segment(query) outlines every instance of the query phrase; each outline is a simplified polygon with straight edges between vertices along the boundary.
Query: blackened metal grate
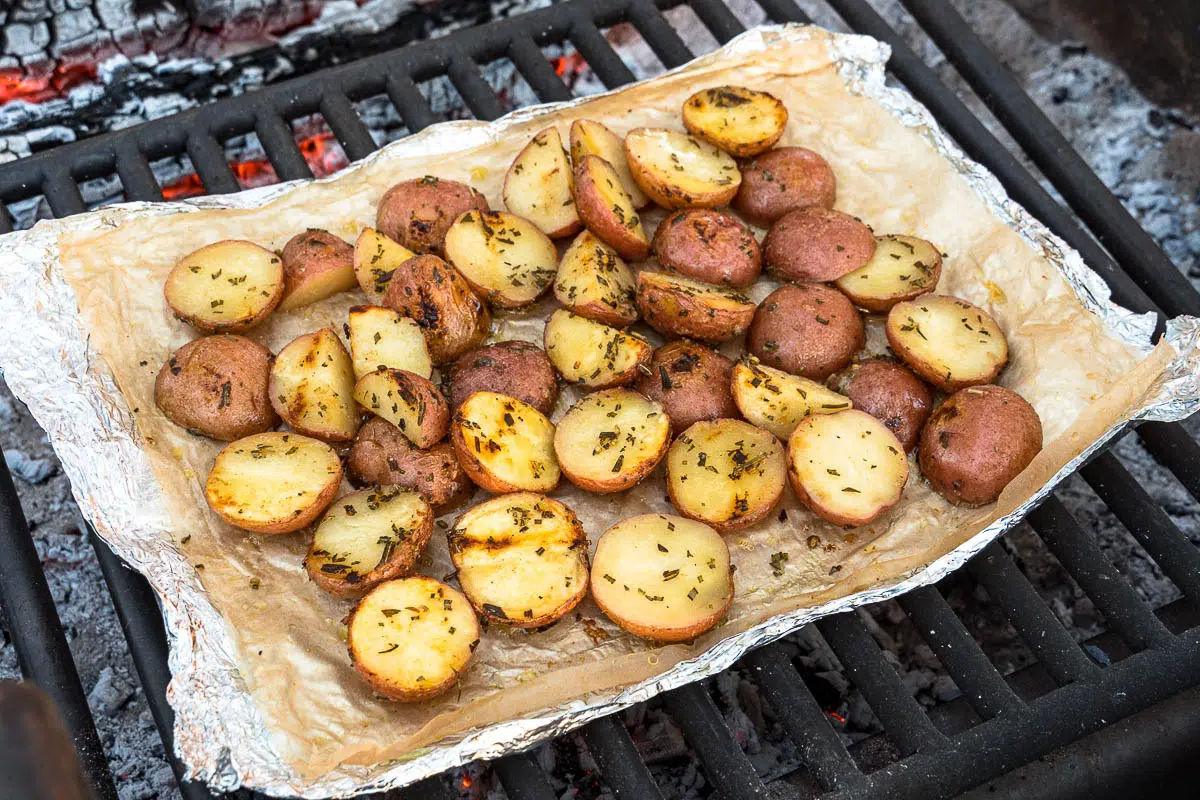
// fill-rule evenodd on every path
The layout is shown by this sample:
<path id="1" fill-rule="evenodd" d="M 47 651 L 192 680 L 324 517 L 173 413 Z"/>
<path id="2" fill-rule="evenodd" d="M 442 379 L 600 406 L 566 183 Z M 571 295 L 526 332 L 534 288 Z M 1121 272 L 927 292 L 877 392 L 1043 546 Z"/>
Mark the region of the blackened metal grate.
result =
<path id="1" fill-rule="evenodd" d="M 798 749 L 813 797 L 942 797 L 957 794 L 1057 751 L 1058 770 L 1043 766 L 1035 784 L 1021 784 L 1022 796 L 1066 794 L 1072 775 L 1085 768 L 1095 788 L 1200 738 L 1200 553 L 1110 451 L 1083 468 L 1082 477 L 1183 594 L 1182 600 L 1153 610 L 1058 499 L 1052 496 L 1030 517 L 1033 529 L 1106 619 L 1108 631 L 1094 642 L 1121 659 L 1104 664 L 1075 642 L 1004 547 L 994 543 L 969 565 L 968 572 L 1012 623 L 1038 663 L 1008 678 L 1000 674 L 936 586 L 913 591 L 900 600 L 904 611 L 955 682 L 973 724 L 954 725 L 922 708 L 905 687 L 858 614 L 842 614 L 815 625 L 881 722 L 897 758 L 875 770 L 865 770 L 843 743 L 785 649 L 775 644 L 748 654 L 741 662 Z M 42 194 L 58 217 L 85 210 L 77 183 L 116 174 L 130 200 L 162 200 L 150 162 L 187 153 L 210 194 L 240 189 L 221 144 L 226 138 L 254 132 L 282 181 L 313 176 L 294 139 L 289 120 L 317 112 L 325 118 L 350 160 L 363 158 L 377 147 L 352 103 L 385 92 L 413 132 L 438 120 L 417 84 L 446 75 L 477 118 L 493 119 L 504 111 L 478 66 L 508 57 L 542 101 L 572 97 L 540 49 L 569 42 L 610 89 L 635 78 L 600 30 L 629 21 L 669 69 L 693 56 L 661 10 L 686 3 L 720 43 L 744 30 L 722 0 L 575 0 L 358 61 L 140 126 L 70 144 L 0 167 L 0 232 L 13 226 L 4 205 Z M 967 153 L 992 169 L 1010 194 L 1080 252 L 1107 279 L 1117 301 L 1140 312 L 1200 314 L 1200 297 L 945 0 L 901 0 L 1086 225 L 1055 201 L 864 0 L 827 0 L 851 27 L 892 45 L 891 73 L 931 110 Z M 65 717 L 98 798 L 117 795 L 8 470 L 2 469 L 0 487 L 0 597 L 24 675 L 49 692 Z M 93 533 L 92 540 L 172 768 L 182 775 L 172 747 L 172 713 L 166 701 L 167 646 L 157 604 L 145 580 L 131 571 Z M 726 725 L 706 684 L 671 691 L 663 700 L 722 799 L 765 798 L 769 793 Z M 619 800 L 654 800 L 663 796 L 623 725 L 611 716 L 587 725 L 582 734 L 606 784 Z M 1142 443 L 1199 500 L 1200 448 L 1180 425 L 1150 423 L 1137 430 Z M 553 800 L 550 780 L 530 756 L 518 753 L 492 764 L 511 800 Z M 794 0 L 756 0 L 773 22 L 807 22 Z M 401 797 L 428 800 L 453 796 L 438 777 L 398 793 Z M 1174 725 L 1144 723 L 1148 708 L 1173 714 Z M 203 786 L 180 783 L 185 799 L 211 798 Z"/>

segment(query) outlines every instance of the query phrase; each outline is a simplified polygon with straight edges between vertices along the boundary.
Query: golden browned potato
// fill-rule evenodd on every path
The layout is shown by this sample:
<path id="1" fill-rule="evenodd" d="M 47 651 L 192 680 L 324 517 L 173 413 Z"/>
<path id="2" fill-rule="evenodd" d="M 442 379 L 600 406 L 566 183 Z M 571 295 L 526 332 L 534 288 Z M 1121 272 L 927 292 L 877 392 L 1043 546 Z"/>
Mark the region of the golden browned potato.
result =
<path id="1" fill-rule="evenodd" d="M 381 583 L 368 593 L 350 615 L 347 634 L 348 651 L 355 668 L 375 693 L 402 702 L 424 701 L 445 692 L 459 681 L 479 643 L 479 623 L 467 599 L 456 590 L 431 578 L 415 576 Z"/>
<path id="2" fill-rule="evenodd" d="M 273 429 L 280 421 L 271 405 L 268 386 L 273 356 L 265 347 L 247 338 L 230 334 L 205 336 L 186 344 L 174 352 L 159 372 L 155 384 L 155 403 L 172 422 L 191 431 L 225 442 Z"/>
<path id="3" fill-rule="evenodd" d="M 446 373 L 443 389 L 449 398 L 451 410 L 456 410 L 472 394 L 478 391 L 492 391 L 522 400 L 547 416 L 552 413 L 559 394 L 558 379 L 550 360 L 542 349 L 536 345 L 525 341 L 503 341 L 469 351 L 455 360 Z"/>
<path id="4" fill-rule="evenodd" d="M 751 157 L 761 153 L 774 145 L 783 134 L 788 118 L 788 113 L 783 103 L 772 94 L 737 86 L 720 86 L 702 90 L 692 95 L 683 103 L 683 123 L 691 134 L 710 143 L 736 157 Z"/>
<path id="5" fill-rule="evenodd" d="M 832 169 L 826 160 L 814 151 L 801 147 L 782 147 L 764 153 L 742 168 L 742 183 L 733 202 L 734 209 L 753 225 L 766 228 L 789 212 L 799 208 L 814 206 L 833 208 L 836 198 L 836 179 Z"/>
<path id="6" fill-rule="evenodd" d="M 337 453 L 327 444 L 302 435 L 268 431 L 243 438 L 226 445 L 218 454 L 206 483 L 206 499 L 213 511 L 227 523 L 247 531 L 265 534 L 289 533 L 311 524 L 333 501 L 341 481 L 342 469 Z"/>
<path id="7" fill-rule="evenodd" d="M 588 541 L 582 525 L 566 505 L 540 494 L 523 492 L 495 497 L 472 508 L 458 518 L 448 535 L 448 548 L 463 591 L 477 611 L 488 618 L 522 628 L 538 628 L 558 620 L 576 607 L 588 592 Z"/>
<path id="8" fill-rule="evenodd" d="M 489 211 L 488 201 L 481 193 L 464 184 L 431 176 L 425 176 L 419 179 L 404 181 L 393 186 L 383 195 L 378 208 L 376 226 L 381 233 L 416 253 L 431 253 L 442 256 L 445 236 L 451 225 L 458 217 L 469 210 Z"/>
<path id="9" fill-rule="evenodd" d="M 354 268 L 354 249 L 343 240 L 324 230 L 310 229 L 291 238 L 281 252 L 285 281 L 284 294 L 277 310 L 286 311 L 314 303 L 341 292 L 353 289 L 357 284 Z"/>
<path id="10" fill-rule="evenodd" d="M 855 408 L 864 411 L 882 421 L 900 440 L 906 452 L 911 452 L 916 445 L 922 429 L 932 410 L 932 394 L 928 386 L 904 366 L 887 359 L 877 358 L 862 361 L 851 365 L 831 378 L 830 385 L 849 398 Z"/>
<path id="11" fill-rule="evenodd" d="M 683 336 L 710 342 L 726 341 L 742 334 L 749 327 L 756 308 L 747 297 L 737 292 L 662 272 L 641 271 L 637 277 L 637 303 L 642 316 L 651 327 L 666 335 Z"/>
<path id="12" fill-rule="evenodd" d="M 383 581 L 404 577 L 412 572 L 423 552 L 433 530 L 433 513 L 428 503 L 416 492 L 396 486 L 365 489 L 339 498 L 330 508 L 317 526 L 304 565 L 310 577 L 322 590 L 341 598 L 359 597 Z"/>
<path id="13" fill-rule="evenodd" d="M 951 392 L 968 386 L 990 383 L 1009 360 L 1007 341 L 999 325 L 987 312 L 961 299 L 943 295 L 929 295 L 896 304 L 888 314 L 886 329 L 889 344 L 898 356 L 914 371 L 942 391 Z"/>
<path id="14" fill-rule="evenodd" d="M 899 501 L 908 477 L 909 465 L 900 442 L 882 422 L 864 412 L 852 409 L 826 415 L 811 415 L 800 421 L 788 442 L 788 478 L 799 500 L 819 517 L 836 524 L 854 527 L 868 524 Z"/>
<path id="15" fill-rule="evenodd" d="M 635 283 L 632 273 L 616 252 L 586 229 L 574 241 L 565 253 L 559 266 L 554 288 L 555 297 L 564 306 L 575 313 L 610 325 L 625 326 L 634 323 L 638 317 Z"/>
<path id="16" fill-rule="evenodd" d="M 996 385 L 972 386 L 955 392 L 935 411 L 922 432 L 919 447 L 919 463 L 921 471 L 936 491 L 952 503 L 966 505 L 979 505 L 993 502 L 1013 479 L 1026 468 L 1042 448 L 1043 434 L 1040 418 L 1035 409 L 1017 393 Z"/>
<path id="17" fill-rule="evenodd" d="M 751 357 L 746 357 L 734 367 L 731 381 L 733 400 L 746 420 L 772 433 L 785 442 L 802 419 L 812 414 L 827 414 L 850 408 L 851 400 L 814 381 L 763 365 Z"/>
<path id="18" fill-rule="evenodd" d="M 758 278 L 761 271 L 762 257 L 760 246 L 750 230 L 730 215 L 710 209 L 687 209 L 673 212 L 657 227 L 653 242 L 654 255 L 663 266 L 691 278 L 713 284 L 742 288 L 752 285 Z"/>
<path id="19" fill-rule="evenodd" d="M 385 295 L 388 283 L 399 266 L 412 258 L 416 254 L 372 228 L 364 228 L 356 240 L 353 256 L 354 271 L 357 282 L 372 303 L 380 303 Z"/>
<path id="20" fill-rule="evenodd" d="M 607 530 L 598 541 L 591 571 L 591 596 L 606 615 L 621 628 L 635 635 L 661 642 L 680 642 L 689 640 L 715 627 L 725 615 L 734 595 L 733 577 L 727 545 L 717 532 L 701 522 L 668 515 L 651 514 L 627 518 Z"/>
<path id="21" fill-rule="evenodd" d="M 414 489 L 440 514 L 467 501 L 473 490 L 473 485 L 461 467 L 449 442 L 441 442 L 425 450 L 419 449 L 395 426 L 380 417 L 373 417 L 362 426 L 346 457 L 346 469 L 355 485 L 392 485 Z"/>
<path id="22" fill-rule="evenodd" d="M 679 435 L 669 449 L 666 462 L 668 491 L 672 504 L 684 516 L 704 522 L 723 533 L 747 527 L 766 517 L 780 500 L 786 481 L 786 464 L 783 447 L 773 434 L 740 420 L 719 419 L 698 422 Z"/>
<path id="23" fill-rule="evenodd" d="M 330 441 L 348 441 L 354 438 L 360 423 L 360 412 L 354 400 L 354 374 L 352 360 L 337 335 L 328 327 L 311 333 L 299 336 L 282 349 L 276 358 L 270 377 L 270 399 L 275 410 L 289 426 L 298 432 Z"/>
<path id="24" fill-rule="evenodd" d="M 487 336 L 491 323 L 491 313 L 459 273 L 451 266 L 436 256 L 422 255 L 404 262 L 389 281 L 383 305 L 415 320 L 424 333 L 433 364 L 442 364 L 453 360 L 466 351 L 478 346 Z"/>
<path id="25" fill-rule="evenodd" d="M 851 359 L 865 344 L 865 329 L 860 314 L 844 295 L 832 288 L 817 284 L 783 285 L 763 300 L 756 311 L 747 335 L 746 348 L 766 365 L 818 381 L 823 380 L 849 363 Z"/>
<path id="26" fill-rule="evenodd" d="M 418 448 L 425 449 L 439 441 L 447 434 L 450 413 L 447 401 L 428 378 L 402 370 L 384 368 L 363 376 L 356 384 L 353 391 L 355 400 L 366 409 L 396 426 Z"/>
<path id="27" fill-rule="evenodd" d="M 623 137 L 619 136 L 602 124 L 591 120 L 582 119 L 573 121 L 570 130 L 570 149 L 573 163 L 578 164 L 588 155 L 595 155 L 610 163 L 617 172 L 623 187 L 637 209 L 642 209 L 650 204 L 651 200 L 638 186 L 629 169 L 625 154 Z"/>
<path id="28" fill-rule="evenodd" d="M 452 225 L 445 238 L 445 249 L 447 258 L 477 293 L 495 307 L 518 308 L 532 303 L 552 284 L 557 270 L 558 254 L 555 245 L 533 222 L 510 213 L 470 211 L 464 214 Z"/>
<path id="29" fill-rule="evenodd" d="M 934 290 L 940 277 L 942 265 L 942 254 L 928 241 L 913 236 L 890 235 L 877 238 L 875 254 L 866 265 L 837 279 L 835 283 L 855 304 L 870 311 L 885 312 L 898 302 L 913 299 Z"/>
<path id="30" fill-rule="evenodd" d="M 350 308 L 345 329 L 353 360 L 355 375 L 359 378 L 382 367 L 406 370 L 426 378 L 432 374 L 432 364 L 424 335 L 416 322 L 391 309 L 378 306 L 361 305 Z"/>
<path id="31" fill-rule="evenodd" d="M 611 493 L 625 490 L 637 484 L 651 473 L 666 453 L 671 439 L 671 424 L 662 406 L 638 393 L 624 388 L 615 388 L 592 393 L 584 397 L 568 410 L 555 428 L 554 448 L 562 473 L 575 485 L 594 493 Z"/>
<path id="32" fill-rule="evenodd" d="M 575 197 L 579 212 L 587 228 L 624 258 L 640 261 L 650 254 L 650 244 L 632 198 L 626 193 L 616 170 L 609 162 L 595 155 L 584 156 L 575 166 Z"/>
<path id="33" fill-rule="evenodd" d="M 628 385 L 634 381 L 652 358 L 653 348 L 646 340 L 635 334 L 627 333 L 560 308 L 552 314 L 544 329 L 545 351 L 555 369 L 565 380 L 595 389 Z"/>
<path id="34" fill-rule="evenodd" d="M 506 175 L 502 192 L 504 203 L 510 212 L 532 222 L 548 236 L 554 238 L 569 236 L 579 231 L 583 225 L 574 200 L 572 167 L 557 128 L 552 126 L 537 133 L 515 158 Z"/>
<path id="35" fill-rule="evenodd" d="M 697 421 L 724 418 L 736 418 L 740 415 L 730 390 L 734 362 L 707 346 L 684 338 L 669 342 L 655 350 L 650 366 L 650 374 L 641 374 L 634 385 L 636 390 L 663 406 L 674 431 L 683 431 Z"/>
<path id="36" fill-rule="evenodd" d="M 555 457 L 553 441 L 554 425 L 537 409 L 515 398 L 487 391 L 480 391 L 470 396 L 456 411 L 451 428 L 451 438 L 459 461 L 470 478 L 481 487 L 495 494 L 521 491 L 548 492 L 558 486 L 560 468 Z"/>
<path id="37" fill-rule="evenodd" d="M 281 301 L 285 286 L 284 272 L 280 258 L 273 252 L 251 242 L 240 240 L 225 240 L 201 248 L 183 257 L 168 275 L 164 289 L 166 303 L 178 318 L 204 331 L 236 333 L 250 329 L 265 320 Z"/>
<path id="38" fill-rule="evenodd" d="M 741 177 L 737 164 L 730 155 L 706 143 L 679 132 L 655 128 L 636 128 L 625 137 L 625 149 L 628 165 L 635 180 L 644 192 L 659 205 L 668 209 L 695 207 L 713 208 L 728 205 L 738 191 Z"/>
<path id="39" fill-rule="evenodd" d="M 767 272 L 778 280 L 793 282 L 820 282 L 833 281 L 866 265 L 875 254 L 876 242 L 871 229 L 856 218 L 842 212 L 817 206 L 811 206 L 789 212 L 772 225 L 762 243 Z"/>

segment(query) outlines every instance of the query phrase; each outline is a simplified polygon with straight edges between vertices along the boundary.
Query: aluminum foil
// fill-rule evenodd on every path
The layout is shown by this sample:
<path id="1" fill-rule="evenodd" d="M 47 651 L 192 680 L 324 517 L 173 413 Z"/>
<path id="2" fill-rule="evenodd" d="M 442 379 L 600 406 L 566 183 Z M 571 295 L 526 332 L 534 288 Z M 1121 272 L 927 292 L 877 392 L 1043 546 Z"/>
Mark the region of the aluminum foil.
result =
<path id="1" fill-rule="evenodd" d="M 274 745 L 263 715 L 253 702 L 223 619 L 211 603 L 193 567 L 171 541 L 172 520 L 161 502 L 158 482 L 142 447 L 135 419 L 115 381 L 96 361 L 73 291 L 57 268 L 61 235 L 103 229 L 142 217 L 193 213 L 206 208 L 252 209 L 286 195 L 301 182 L 171 204 L 129 204 L 38 226 L 0 238 L 0 359 L 6 380 L 46 430 L 68 474 L 82 512 L 114 550 L 149 579 L 160 600 L 169 637 L 172 683 L 167 695 L 176 713 L 176 748 L 191 778 L 203 780 L 218 791 L 248 786 L 276 796 L 343 797 L 402 786 L 472 760 L 502 756 L 731 666 L 744 652 L 774 640 L 819 617 L 885 599 L 943 578 L 1024 517 L 1059 481 L 1138 419 L 1173 420 L 1189 415 L 1200 407 L 1200 321 L 1188 317 L 1169 321 L 1165 337 L 1175 352 L 1159 351 L 1160 367 L 1118 420 L 1088 435 L 1082 448 L 1021 501 L 947 553 L 879 585 L 811 607 L 786 611 L 713 643 L 711 647 L 653 677 L 613 691 L 597 692 L 540 712 L 471 730 L 386 762 L 365 766 L 338 765 L 318 775 L 297 773 Z M 902 90 L 885 85 L 886 45 L 864 36 L 819 33 L 803 26 L 757 28 L 728 43 L 717 55 L 750 57 L 782 44 L 823 37 L 837 60 L 838 73 L 853 93 L 874 101 L 931 144 L 1006 225 L 1017 231 L 1061 273 L 1080 304 L 1136 354 L 1150 356 L 1154 319 L 1113 305 L 1107 286 L 1071 249 L 1005 195 L 997 180 L 960 151 L 938 126 L 929 112 Z M 435 152 L 439 142 L 484 143 L 549 110 L 570 108 L 579 102 L 523 109 L 493 124 L 448 123 L 417 138 Z M 404 140 L 321 183 L 332 183 L 372 168 L 417 142 Z M 513 320 L 511 333 L 521 334 L 521 320 Z"/>

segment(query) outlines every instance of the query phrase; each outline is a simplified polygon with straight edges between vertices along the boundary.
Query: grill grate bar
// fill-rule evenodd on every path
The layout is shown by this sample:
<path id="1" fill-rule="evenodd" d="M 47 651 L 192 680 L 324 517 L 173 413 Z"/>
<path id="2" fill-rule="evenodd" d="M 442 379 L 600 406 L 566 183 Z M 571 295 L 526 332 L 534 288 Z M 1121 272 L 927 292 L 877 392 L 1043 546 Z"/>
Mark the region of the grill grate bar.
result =
<path id="1" fill-rule="evenodd" d="M 557 800 L 554 792 L 545 773 L 535 760 L 526 752 L 504 757 L 491 763 L 503 785 L 509 800 Z"/>
<path id="2" fill-rule="evenodd" d="M 188 138 L 187 149 L 190 159 L 206 190 L 214 194 L 231 193 L 240 190 L 240 186 L 228 162 L 221 146 L 211 134 L 198 131 Z"/>
<path id="3" fill-rule="evenodd" d="M 865 782 L 854 761 L 824 713 L 781 647 L 777 645 L 769 645 L 746 655 L 742 660 L 750 666 L 754 679 L 795 745 L 804 764 L 825 790 L 832 791 L 843 788 L 862 787 Z"/>
<path id="4" fill-rule="evenodd" d="M 454 795 L 446 785 L 444 780 L 439 776 L 435 776 L 423 780 L 395 792 L 396 800 L 448 800 Z M 372 800 L 382 800 L 393 797 L 391 792 L 380 795 L 371 795 Z"/>
<path id="5" fill-rule="evenodd" d="M 128 198 L 132 200 L 159 201 L 163 199 L 162 191 L 153 173 L 148 159 L 138 148 L 135 139 L 127 137 L 117 142 L 115 149 L 117 172 Z"/>
<path id="6" fill-rule="evenodd" d="M 537 44 L 528 35 L 518 35 L 512 41 L 508 51 L 508 56 L 526 80 L 542 102 L 565 101 L 573 99 L 573 95 L 559 77 Z"/>
<path id="7" fill-rule="evenodd" d="M 46 175 L 42 185 L 43 192 L 55 216 L 60 217 L 66 216 L 84 211 L 86 207 L 78 186 L 63 164 L 48 166 Z"/>
<path id="8" fill-rule="evenodd" d="M 369 129 L 362 121 L 348 97 L 340 91 L 329 87 L 323 94 L 319 110 L 341 145 L 348 159 L 354 161 L 364 158 L 379 148 Z"/>
<path id="9" fill-rule="evenodd" d="M 468 57 L 459 55 L 449 65 L 448 75 L 465 102 L 476 118 L 483 120 L 494 120 L 504 114 L 504 109 L 498 100 L 492 88 L 481 74 L 477 64 Z"/>
<path id="10" fill-rule="evenodd" d="M 1021 701 L 991 663 L 935 586 L 924 586 L 901 596 L 899 603 L 976 712 L 984 719 L 989 719 L 999 714 L 1020 712 L 1022 705 Z"/>
<path id="11" fill-rule="evenodd" d="M 773 21 L 781 23 L 798 23 L 807 24 L 811 22 L 810 17 L 797 5 L 796 0 L 754 0 Z"/>
<path id="12" fill-rule="evenodd" d="M 675 30 L 651 0 L 631 0 L 629 11 L 630 21 L 641 34 L 653 52 L 668 69 L 676 68 L 690 61 L 694 56 Z"/>
<path id="13" fill-rule="evenodd" d="M 1137 650 L 1166 646 L 1173 638 L 1168 630 L 1105 556 L 1094 540 L 1085 533 L 1057 497 L 1051 496 L 1030 515 L 1030 522 L 1056 557 L 1100 610 L 1111 627 L 1130 647 Z"/>
<path id="14" fill-rule="evenodd" d="M 585 726 L 581 732 L 590 752 L 595 759 L 608 786 L 612 789 L 617 800 L 663 800 L 662 795 L 635 746 L 629 734 L 616 715 L 610 715 L 598 719 Z"/>
<path id="15" fill-rule="evenodd" d="M 862 693 L 882 723 L 889 737 L 906 756 L 944 741 L 944 737 L 934 726 L 925 712 L 905 687 L 894 669 L 885 659 L 879 647 L 855 611 L 823 618 L 817 621 L 817 628 L 832 648 L 851 680 Z"/>
<path id="16" fill-rule="evenodd" d="M 295 140 L 293 131 L 290 125 L 274 112 L 265 112 L 259 115 L 255 129 L 261 144 L 281 182 L 294 180 L 311 179 L 313 174 Z"/>
<path id="17" fill-rule="evenodd" d="M 1192 496 L 1196 500 L 1200 501 L 1200 446 L 1179 423 L 1145 422 L 1137 428 L 1138 436 L 1157 461 L 1171 471 Z"/>
<path id="18" fill-rule="evenodd" d="M 693 0 L 689 5 L 704 24 L 718 41 L 723 44 L 743 32 L 745 28 L 736 16 L 722 0 Z"/>
<path id="19" fill-rule="evenodd" d="M 390 76 L 386 85 L 386 93 L 394 105 L 410 132 L 415 133 L 443 119 L 440 115 L 434 113 L 428 102 L 408 73 L 398 73 Z"/>
<path id="20" fill-rule="evenodd" d="M 736 742 L 708 693 L 705 682 L 687 685 L 664 694 L 667 711 L 681 727 L 688 742 L 699 757 L 707 777 L 723 800 L 766 800 L 770 796 L 751 763 Z"/>
<path id="21" fill-rule="evenodd" d="M 1200 608 L 1200 552 L 1189 541 L 1111 452 L 1103 452 L 1079 472 L 1126 528 L 1195 607 Z"/>
<path id="22" fill-rule="evenodd" d="M 596 26 L 589 20 L 582 20 L 572 28 L 570 39 L 592 70 L 609 89 L 633 82 L 635 77 L 623 60 L 609 44 Z"/>
<path id="23" fill-rule="evenodd" d="M 950 3 L 940 0 L 901 0 L 903 4 L 1043 173 L 1138 283 L 1171 315 L 1200 314 L 1200 294 L 1097 176 L 1018 83 L 1001 61 L 988 49 Z"/>

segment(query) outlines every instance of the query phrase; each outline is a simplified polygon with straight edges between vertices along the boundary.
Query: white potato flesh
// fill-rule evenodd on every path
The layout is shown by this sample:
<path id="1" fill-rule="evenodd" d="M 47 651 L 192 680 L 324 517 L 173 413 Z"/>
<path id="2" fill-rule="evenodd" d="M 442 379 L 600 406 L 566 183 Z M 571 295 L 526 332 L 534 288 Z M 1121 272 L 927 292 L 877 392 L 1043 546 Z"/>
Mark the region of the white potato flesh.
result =
<path id="1" fill-rule="evenodd" d="M 624 188 L 614 167 L 608 162 L 597 157 L 586 157 L 578 166 L 577 197 L 587 227 L 624 257 L 635 260 L 645 259 L 650 252 L 651 246 L 635 204 Z"/>
<path id="2" fill-rule="evenodd" d="M 992 381 L 1008 360 L 1008 347 L 1002 329 L 988 313 L 964 300 L 944 295 L 926 295 L 915 300 L 898 303 L 889 313 L 887 323 L 888 338 L 897 354 L 920 375 L 945 391 Z"/>
<path id="3" fill-rule="evenodd" d="M 417 448 L 428 448 L 444 437 L 449 413 L 448 404 L 428 379 L 402 370 L 385 369 L 369 373 L 358 380 L 353 389 L 353 397 L 363 408 L 395 425 Z"/>
<path id="4" fill-rule="evenodd" d="M 277 413 L 296 431 L 332 441 L 347 441 L 354 438 L 360 423 L 360 413 L 354 398 L 354 372 L 352 360 L 338 336 L 329 327 L 297 337 L 279 352 L 272 367 L 270 381 L 271 402 Z"/>
<path id="5" fill-rule="evenodd" d="M 782 102 L 772 95 L 742 87 L 724 86 L 702 90 L 691 96 L 683 105 L 683 122 L 688 131 L 737 157 L 750 157 L 765 151 L 778 141 L 787 123 L 788 113 Z"/>
<path id="6" fill-rule="evenodd" d="M 333 500 L 342 476 L 342 467 L 336 452 L 328 445 L 315 439 L 295 434 L 270 432 L 249 436 L 231 443 L 220 451 L 206 482 L 206 498 L 215 513 L 234 526 L 255 532 L 282 533 L 299 529 L 313 521 Z"/>
<path id="7" fill-rule="evenodd" d="M 705 307 L 713 309 L 715 313 L 745 313 L 748 306 L 754 308 L 753 304 L 746 295 L 738 291 L 665 272 L 656 272 L 645 270 L 638 274 L 638 280 L 652 287 L 691 298 Z"/>
<path id="8" fill-rule="evenodd" d="M 722 532 L 743 528 L 760 520 L 770 512 L 781 496 L 786 482 L 786 462 L 783 447 L 773 434 L 739 420 L 720 419 L 695 423 L 677 437 L 667 453 L 667 481 L 670 498 L 677 509 L 685 516 L 705 522 Z"/>
<path id="9" fill-rule="evenodd" d="M 349 340 L 356 379 L 380 368 L 401 369 L 428 378 L 432 375 L 432 364 L 424 334 L 417 323 L 393 310 L 378 306 L 355 306 L 350 309 L 346 331 Z"/>
<path id="10" fill-rule="evenodd" d="M 733 595 L 733 581 L 728 547 L 719 534 L 701 522 L 668 515 L 641 515 L 624 520 L 606 531 L 599 539 L 593 559 L 591 583 L 592 596 L 605 613 L 622 628 L 637 635 L 664 642 L 686 641 L 714 627 L 725 614 Z"/>
<path id="11" fill-rule="evenodd" d="M 899 500 L 908 477 L 909 467 L 902 445 L 882 422 L 862 411 L 846 410 L 834 414 L 809 416 L 798 424 L 788 443 L 789 477 L 799 499 L 818 516 L 840 525 L 862 526 L 869 523 Z"/>
<path id="12" fill-rule="evenodd" d="M 754 360 L 745 359 L 736 364 L 733 371 L 731 390 L 735 404 L 747 421 L 772 433 L 786 442 L 800 420 L 812 414 L 830 414 L 853 407 L 850 399 L 812 380 L 763 365 Z"/>
<path id="13" fill-rule="evenodd" d="M 545 327 L 544 340 L 546 352 L 556 370 L 567 380 L 587 387 L 598 388 L 630 383 L 638 376 L 638 366 L 646 364 L 652 355 L 653 349 L 644 339 L 574 314 L 560 308 L 552 314 Z"/>
<path id="14" fill-rule="evenodd" d="M 183 320 L 203 330 L 217 332 L 236 332 L 246 330 L 264 320 L 281 300 L 284 289 L 284 273 L 281 260 L 275 253 L 249 241 L 226 240 L 203 247 L 183 257 L 168 275 L 164 290 L 167 304 Z"/>
<path id="15" fill-rule="evenodd" d="M 487 212 L 472 210 L 459 216 L 447 233 L 445 243 L 446 259 L 454 266 L 478 294 L 494 306 L 513 308 L 525 306 L 537 299 L 554 280 L 558 263 L 557 249 L 552 241 L 531 221 L 507 212 Z"/>
<path id="16" fill-rule="evenodd" d="M 448 547 L 463 591 L 478 611 L 496 620 L 508 622 L 518 627 L 540 627 L 562 617 L 586 595 L 588 575 L 587 556 L 588 542 L 582 526 L 572 511 L 560 502 L 539 494 L 524 492 L 496 497 L 469 510 L 456 521 L 448 536 Z"/>
<path id="17" fill-rule="evenodd" d="M 632 486 L 650 474 L 665 454 L 670 437 L 670 423 L 662 405 L 634 391 L 619 388 L 595 392 L 584 397 L 571 407 L 556 426 L 554 445 L 559 464 L 566 477 L 580 487 L 598 493 L 621 491 Z"/>
<path id="18" fill-rule="evenodd" d="M 570 235 L 579 230 L 582 224 L 573 199 L 573 175 L 570 162 L 557 129 L 551 126 L 539 132 L 517 156 L 506 175 L 503 188 L 503 200 L 509 211 L 531 221 L 552 238 Z"/>
<path id="19" fill-rule="evenodd" d="M 355 243 L 353 260 L 355 276 L 359 285 L 372 303 L 379 303 L 382 299 L 392 275 L 397 267 L 414 257 L 414 253 L 376 230 L 368 227 L 363 229 Z"/>
<path id="20" fill-rule="evenodd" d="M 577 120 L 572 123 L 570 131 L 570 142 L 571 156 L 574 163 L 580 163 L 585 155 L 595 155 L 610 163 L 618 174 L 622 185 L 636 208 L 641 209 L 650 204 L 650 200 L 637 184 L 630 171 L 626 159 L 624 147 L 624 139 L 599 122 L 588 120 Z"/>
<path id="21" fill-rule="evenodd" d="M 560 471 L 553 449 L 554 425 L 535 408 L 515 398 L 492 392 L 475 392 L 460 406 L 453 423 L 456 436 L 456 449 L 490 478 L 509 491 L 519 490 L 543 492 L 553 489 L 559 481 Z M 479 480 L 472 473 L 471 477 L 490 491 L 500 491 Z M 469 472 L 472 466 L 464 463 Z"/>
<path id="22" fill-rule="evenodd" d="M 876 237 L 876 253 L 866 265 L 836 280 L 835 284 L 855 302 L 871 310 L 885 310 L 896 302 L 934 290 L 940 272 L 941 254 L 930 242 L 916 237 L 897 235 Z"/>
<path id="23" fill-rule="evenodd" d="M 411 569 L 424 548 L 433 527 L 433 513 L 428 503 L 415 491 L 393 486 L 369 488 L 338 498 L 316 527 L 305 565 L 310 573 L 319 573 L 333 580 L 359 589 L 359 594 L 370 588 L 372 579 L 378 576 L 398 577 L 393 568 Z"/>
<path id="24" fill-rule="evenodd" d="M 635 300 L 636 286 L 632 272 L 616 252 L 586 229 L 575 239 L 562 258 L 554 288 L 555 297 L 561 304 L 578 314 L 610 324 L 630 324 L 637 319 L 638 313 Z"/>
<path id="25" fill-rule="evenodd" d="M 632 173 L 641 188 L 660 205 L 667 208 L 716 207 L 726 205 L 736 193 L 742 179 L 737 164 L 730 155 L 709 144 L 682 133 L 665 129 L 639 128 L 627 134 L 625 141 L 627 159 Z"/>
<path id="26" fill-rule="evenodd" d="M 427 699 L 453 686 L 466 668 L 479 642 L 478 622 L 468 601 L 460 592 L 433 579 L 422 577 L 411 577 L 382 583 L 364 597 L 353 613 L 347 631 L 348 647 L 356 668 L 376 692 L 393 699 L 412 702 Z"/>

